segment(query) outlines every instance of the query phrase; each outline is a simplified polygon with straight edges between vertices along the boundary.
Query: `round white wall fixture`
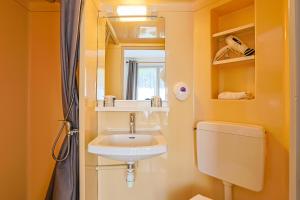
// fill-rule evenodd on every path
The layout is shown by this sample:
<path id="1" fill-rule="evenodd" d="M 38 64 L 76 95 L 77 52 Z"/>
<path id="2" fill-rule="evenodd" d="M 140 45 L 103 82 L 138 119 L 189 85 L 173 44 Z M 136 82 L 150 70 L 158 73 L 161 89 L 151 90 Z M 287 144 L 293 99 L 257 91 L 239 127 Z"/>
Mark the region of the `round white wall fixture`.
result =
<path id="1" fill-rule="evenodd" d="M 173 91 L 177 99 L 181 101 L 184 101 L 189 97 L 190 93 L 189 88 L 187 84 L 182 82 L 177 82 L 179 83 L 176 83 L 173 89 Z"/>

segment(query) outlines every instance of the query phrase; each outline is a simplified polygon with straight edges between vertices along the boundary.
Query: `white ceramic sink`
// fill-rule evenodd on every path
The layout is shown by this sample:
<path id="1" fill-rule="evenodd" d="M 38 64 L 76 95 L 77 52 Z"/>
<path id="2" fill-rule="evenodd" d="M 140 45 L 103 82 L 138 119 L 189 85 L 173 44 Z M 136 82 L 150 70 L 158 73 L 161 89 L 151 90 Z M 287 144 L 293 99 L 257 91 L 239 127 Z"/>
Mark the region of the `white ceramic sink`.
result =
<path id="1" fill-rule="evenodd" d="M 89 143 L 88 148 L 88 152 L 100 155 L 115 160 L 129 162 L 127 163 L 138 161 L 136 160 L 141 160 L 160 155 L 167 152 L 167 145 L 165 139 L 161 133 L 157 132 L 138 132 L 134 134 L 128 134 L 128 132 L 113 132 L 115 133 L 110 132 L 109 134 L 104 134 L 99 136 Z"/>

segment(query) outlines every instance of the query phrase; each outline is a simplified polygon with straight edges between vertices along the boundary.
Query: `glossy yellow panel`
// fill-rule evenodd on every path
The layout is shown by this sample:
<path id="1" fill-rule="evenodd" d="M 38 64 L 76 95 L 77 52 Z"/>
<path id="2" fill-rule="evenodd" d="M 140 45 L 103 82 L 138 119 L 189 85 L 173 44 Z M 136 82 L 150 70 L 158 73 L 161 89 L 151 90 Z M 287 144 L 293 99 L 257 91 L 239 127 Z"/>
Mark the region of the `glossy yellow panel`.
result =
<path id="1" fill-rule="evenodd" d="M 264 199 L 284 200 L 288 200 L 288 152 L 289 146 L 288 142 L 289 134 L 288 116 L 289 110 L 289 83 L 287 58 L 285 50 L 286 46 L 286 42 L 285 33 L 286 29 L 285 18 L 287 1 L 283 0 L 264 0 L 266 1 L 255 0 L 256 46 L 255 81 L 256 100 L 248 101 L 236 101 L 212 100 L 210 93 L 210 70 L 211 55 L 209 38 L 211 34 L 210 19 L 210 10 L 228 1 L 220 1 L 215 4 L 202 9 L 195 13 L 194 18 L 194 69 L 195 91 L 195 120 L 217 120 L 255 124 L 264 126 L 267 131 L 267 158 L 264 190 L 258 193 L 249 191 L 238 187 L 234 187 L 234 199 L 253 200 L 266 200 Z M 220 183 L 209 186 L 202 181 L 199 175 L 199 188 L 206 188 L 211 197 L 221 200 L 222 190 Z M 232 74 L 227 77 L 232 79 L 241 75 L 233 70 L 229 69 Z M 237 78 L 233 84 L 246 84 L 242 79 Z"/>
<path id="2" fill-rule="evenodd" d="M 0 38 L 0 89 L 1 93 L 0 116 L 1 132 L 0 149 L 1 155 L 0 188 L 1 199 L 9 199 L 13 200 L 26 199 L 26 185 L 27 177 L 26 173 L 27 155 L 27 124 L 28 74 L 28 20 L 28 12 L 23 6 L 14 1 L 0 1 L 0 21 L 1 25 Z"/>
<path id="3" fill-rule="evenodd" d="M 58 120 L 63 118 L 61 99 L 61 84 L 60 49 L 60 15 L 58 11 L 52 12 L 29 12 L 29 44 L 30 48 L 29 53 L 30 68 L 29 73 L 29 86 L 28 129 L 29 127 L 28 136 L 28 199 L 42 199 L 47 191 L 49 182 L 51 177 L 55 162 L 51 156 L 51 150 L 54 139 L 60 126 Z"/>
<path id="4" fill-rule="evenodd" d="M 197 170 L 194 159 L 193 105 L 193 99 L 191 95 L 186 102 L 178 102 L 172 92 L 172 87 L 179 81 L 187 82 L 192 92 L 193 88 L 193 52 L 193 40 L 192 36 L 193 32 L 193 14 L 190 12 L 168 12 L 159 14 L 166 18 L 166 71 L 168 90 L 168 98 L 171 109 L 169 114 L 161 114 L 153 113 L 148 115 L 143 113 L 138 113 L 136 117 L 137 123 L 137 128 L 149 128 L 160 127 L 168 143 L 168 154 L 148 160 L 138 162 L 137 177 L 134 188 L 128 190 L 124 175 L 125 169 L 121 167 L 105 169 L 99 171 L 99 191 L 100 199 L 118 200 L 122 199 L 125 200 L 168 200 L 181 200 L 191 198 L 197 191 L 193 191 L 193 186 L 195 182 L 195 174 L 199 173 Z M 99 113 L 99 133 L 108 128 L 128 128 L 128 113 L 123 113 Z M 101 158 L 98 163 L 105 164 L 119 163 L 117 162 Z"/>
<path id="5" fill-rule="evenodd" d="M 100 53 L 104 50 L 97 44 L 98 40 L 98 31 L 97 27 L 98 19 L 98 11 L 92 0 L 87 0 L 84 4 L 84 11 L 82 19 L 81 30 L 80 53 L 80 94 L 79 98 L 80 100 L 79 104 L 80 116 L 79 114 L 80 122 L 80 193 L 80 199 L 93 200 L 97 200 L 97 175 L 96 171 L 97 161 L 97 156 L 87 153 L 87 146 L 90 141 L 96 137 L 98 124 L 97 123 L 97 113 L 95 112 L 96 102 L 96 96 L 97 92 L 96 88 L 97 78 L 97 61 L 101 61 L 101 57 L 97 56 L 104 56 Z"/>
<path id="6" fill-rule="evenodd" d="M 288 55 L 285 50 L 287 46 L 285 34 L 286 28 L 285 19 L 287 0 L 268 0 L 262 1 L 256 0 L 254 6 L 246 8 L 243 13 L 236 13 L 220 20 L 224 22 L 234 18 L 232 24 L 237 25 L 254 20 L 256 24 L 256 52 L 255 71 L 252 66 L 246 66 L 244 71 L 238 71 L 233 67 L 229 67 L 226 72 L 220 74 L 220 79 L 234 79 L 234 81 L 221 83 L 223 88 L 232 88 L 241 86 L 255 91 L 257 99 L 249 101 L 222 101 L 211 99 L 211 51 L 210 47 L 211 25 L 211 10 L 229 1 L 222 0 L 195 12 L 171 12 L 161 13 L 166 19 L 167 82 L 169 89 L 168 97 L 171 110 L 169 114 L 153 114 L 148 116 L 143 113 L 137 114 L 137 127 L 142 128 L 154 127 L 158 124 L 167 140 L 169 149 L 167 155 L 139 162 L 138 166 L 136 186 L 132 189 L 128 189 L 126 185 L 123 168 L 100 170 L 98 174 L 99 193 L 99 199 L 117 200 L 121 199 L 146 200 L 179 200 L 188 199 L 198 193 L 205 195 L 217 200 L 223 199 L 223 185 L 221 181 L 201 173 L 197 169 L 195 162 L 195 137 L 193 128 L 198 120 L 217 120 L 256 124 L 264 126 L 267 131 L 267 153 L 265 181 L 265 186 L 262 192 L 257 193 L 238 187 L 234 187 L 234 198 L 245 200 L 264 200 L 268 199 L 277 200 L 288 200 L 288 149 L 289 127 L 288 123 L 289 107 L 289 98 Z M 128 113 L 98 113 L 98 126 L 99 133 L 108 128 L 128 128 Z M 174 84 L 179 81 L 185 81 L 194 93 L 185 103 L 177 101 L 171 91 Z M 104 164 L 118 163 L 107 159 L 99 158 L 99 163 Z M 251 78 L 246 81 L 240 77 L 247 75 L 250 70 Z M 252 2 L 247 0 L 244 6 Z M 229 12 L 226 9 L 218 12 Z M 235 3 L 235 8 L 240 7 Z"/>

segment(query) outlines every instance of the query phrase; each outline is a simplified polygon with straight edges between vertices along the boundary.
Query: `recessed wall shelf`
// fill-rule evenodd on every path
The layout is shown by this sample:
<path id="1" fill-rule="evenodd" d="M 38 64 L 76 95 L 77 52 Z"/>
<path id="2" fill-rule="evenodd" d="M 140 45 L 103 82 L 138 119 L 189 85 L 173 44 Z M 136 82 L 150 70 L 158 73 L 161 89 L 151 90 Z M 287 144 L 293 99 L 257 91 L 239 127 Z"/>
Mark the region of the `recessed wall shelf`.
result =
<path id="1" fill-rule="evenodd" d="M 213 65 L 218 65 L 230 63 L 239 62 L 252 60 L 256 59 L 255 58 L 254 54 L 253 56 L 246 56 L 234 58 L 227 59 L 223 60 L 215 61 L 214 60 Z"/>
<path id="2" fill-rule="evenodd" d="M 210 33 L 211 45 L 211 98 L 221 102 L 225 102 L 229 100 L 222 100 L 218 99 L 219 94 L 224 91 L 233 92 L 249 92 L 255 99 L 255 62 L 257 55 L 235 57 L 237 55 L 231 51 L 227 51 L 227 56 L 223 56 L 222 60 L 214 61 L 215 56 L 219 50 L 228 45 L 228 43 L 225 38 L 231 34 L 239 38 L 247 47 L 255 49 L 255 34 L 256 36 L 255 27 L 255 0 L 231 0 L 212 9 L 211 12 L 211 29 Z M 243 100 L 241 101 L 249 102 L 249 100 Z M 234 102 L 240 101 L 242 100 L 234 100 Z"/>
<path id="3" fill-rule="evenodd" d="M 250 23 L 250 24 L 245 25 L 237 27 L 238 28 L 235 28 L 227 30 L 213 34 L 212 37 L 219 37 L 235 33 L 247 30 L 248 29 L 250 29 L 255 28 L 255 24 L 254 23 Z"/>

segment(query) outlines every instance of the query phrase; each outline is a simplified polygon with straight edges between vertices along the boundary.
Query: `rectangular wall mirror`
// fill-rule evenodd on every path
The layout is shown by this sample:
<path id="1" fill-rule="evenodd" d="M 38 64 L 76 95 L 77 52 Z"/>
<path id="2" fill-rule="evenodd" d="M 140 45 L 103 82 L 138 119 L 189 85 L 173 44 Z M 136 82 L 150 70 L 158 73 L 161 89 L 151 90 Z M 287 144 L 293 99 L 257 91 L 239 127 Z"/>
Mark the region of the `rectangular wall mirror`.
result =
<path id="1" fill-rule="evenodd" d="M 98 100 L 103 100 L 105 95 L 115 95 L 117 100 L 148 100 L 155 96 L 160 96 L 164 102 L 167 100 L 166 90 L 166 81 L 165 46 L 165 23 L 164 18 L 158 17 L 106 17 L 99 18 L 98 25 L 98 55 L 98 82 L 97 86 L 98 96 Z"/>

